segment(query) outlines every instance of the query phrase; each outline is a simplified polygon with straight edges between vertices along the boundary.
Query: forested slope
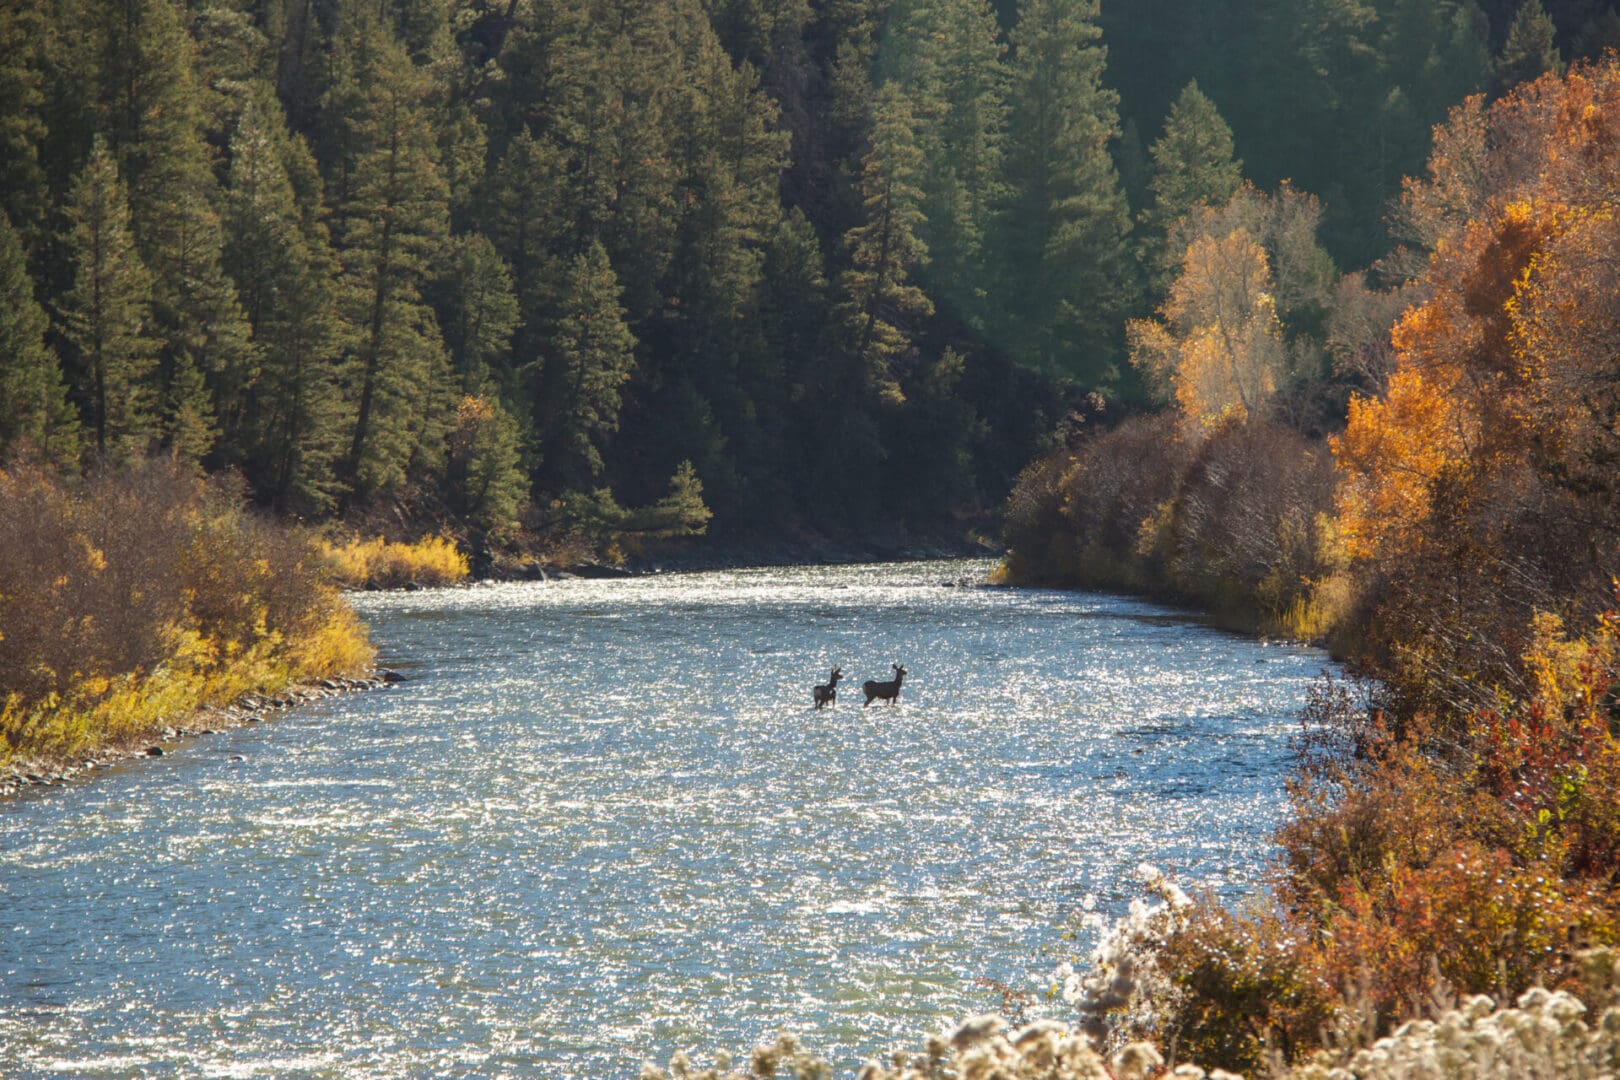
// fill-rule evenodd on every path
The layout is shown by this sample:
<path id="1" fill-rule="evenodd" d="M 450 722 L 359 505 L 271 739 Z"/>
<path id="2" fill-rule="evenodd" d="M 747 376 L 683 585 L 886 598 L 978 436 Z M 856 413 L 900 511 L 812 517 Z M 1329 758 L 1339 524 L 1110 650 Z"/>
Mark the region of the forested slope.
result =
<path id="1" fill-rule="evenodd" d="M 1132 397 L 1123 326 L 1162 300 L 1171 231 L 1196 202 L 1230 195 L 1241 167 L 1267 191 L 1285 175 L 1323 200 L 1325 249 L 1352 266 L 1384 250 L 1378 221 L 1398 178 L 1421 162 L 1429 125 L 1464 95 L 1620 40 L 1609 5 L 1555 4 L 1551 20 L 1444 0 L 1312 5 L 1120 4 L 1101 12 L 1093 0 L 898 0 L 576 3 L 559 0 L 15 0 L 0 18 L 0 454 L 46 459 L 65 471 L 158 450 L 205 470 L 239 470 L 258 502 L 307 519 L 388 509 L 500 540 L 515 532 L 683 532 L 712 523 L 723 537 L 776 528 L 937 530 L 979 520 L 1083 392 Z"/>

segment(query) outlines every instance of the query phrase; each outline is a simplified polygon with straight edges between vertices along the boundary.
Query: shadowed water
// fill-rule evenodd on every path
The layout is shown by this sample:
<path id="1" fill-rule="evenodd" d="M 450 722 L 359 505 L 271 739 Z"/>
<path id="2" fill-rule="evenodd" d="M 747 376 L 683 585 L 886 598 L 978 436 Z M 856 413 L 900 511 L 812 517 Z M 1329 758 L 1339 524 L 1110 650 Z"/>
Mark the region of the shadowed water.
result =
<path id="1" fill-rule="evenodd" d="M 988 571 L 984 562 L 738 571 L 609 581 L 563 581 L 357 598 L 386 662 L 413 680 L 391 689 L 335 699 L 62 788 L 0 804 L 0 1076 L 435 1076 L 634 1077 L 640 1060 L 747 1047 L 789 1026 L 843 1067 L 1002 1002 L 993 982 L 1038 994 L 1054 964 L 1085 945 L 1062 938 L 1089 893 L 1107 913 L 1124 909 L 1139 861 L 1154 861 L 1186 885 L 1240 893 L 1256 881 L 1279 810 L 1295 709 L 1327 661 L 1316 650 L 1251 642 L 1141 602 L 1079 593 L 941 587 Z M 897 706 L 861 709 L 860 681 L 887 677 L 896 661 L 909 671 Z M 812 711 L 810 691 L 836 663 L 847 673 L 834 708 Z"/>

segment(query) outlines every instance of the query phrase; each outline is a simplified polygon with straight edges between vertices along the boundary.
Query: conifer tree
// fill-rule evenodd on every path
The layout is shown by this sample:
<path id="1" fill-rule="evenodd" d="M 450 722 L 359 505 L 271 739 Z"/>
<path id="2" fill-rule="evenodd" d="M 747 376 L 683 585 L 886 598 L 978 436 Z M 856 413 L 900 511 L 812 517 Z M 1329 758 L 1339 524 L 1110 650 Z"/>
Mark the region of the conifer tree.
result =
<path id="1" fill-rule="evenodd" d="M 121 456 L 144 448 L 147 440 L 158 433 L 157 390 L 153 377 L 162 343 L 151 336 L 151 276 L 142 262 L 130 234 L 127 194 L 107 145 L 97 139 L 84 169 L 75 181 L 65 210 L 70 229 L 67 242 L 74 266 L 74 283 L 60 304 L 61 332 L 71 351 L 73 380 L 83 400 L 83 408 L 97 454 Z"/>
<path id="2" fill-rule="evenodd" d="M 1001 61 L 1003 51 L 995 16 L 986 0 L 906 1 L 890 17 L 897 27 L 884 61 L 891 78 L 901 83 L 912 102 L 918 142 L 926 163 L 920 180 L 925 220 L 922 237 L 930 256 L 924 280 L 933 298 L 946 304 L 959 320 L 979 322 L 990 285 L 984 250 L 994 206 L 1000 202 L 1003 133 L 1006 121 L 1006 73 Z"/>
<path id="3" fill-rule="evenodd" d="M 617 272 L 630 318 L 635 323 L 663 307 L 665 296 L 661 290 L 673 256 L 679 219 L 678 156 L 670 143 L 677 129 L 672 111 L 687 78 L 679 26 L 707 18 L 696 0 L 622 7 L 613 0 L 594 0 L 587 32 L 579 108 L 563 118 L 558 134 L 572 162 L 578 211 L 577 245 L 600 239 Z"/>
<path id="4" fill-rule="evenodd" d="M 472 393 L 493 378 L 497 385 L 507 385 L 511 339 L 519 321 L 519 308 L 511 273 L 490 239 L 481 233 L 470 233 L 457 238 L 451 244 L 448 272 L 439 291 L 444 295 L 440 320 L 451 356 L 465 391 Z"/>
<path id="5" fill-rule="evenodd" d="M 601 486 L 605 466 L 602 452 L 609 438 L 618 430 L 623 387 L 633 370 L 636 339 L 625 323 L 618 278 L 601 242 L 594 242 L 566 265 L 559 290 L 560 308 L 549 322 L 543 360 L 529 366 L 536 390 L 535 408 L 541 448 L 540 487 L 554 492 L 593 490 Z"/>
<path id="6" fill-rule="evenodd" d="M 414 457 L 431 463 L 440 457 L 448 400 L 448 368 L 437 323 L 422 294 L 434 261 L 441 253 L 448 233 L 448 191 L 437 165 L 437 146 L 430 120 L 431 79 L 417 67 L 392 33 L 355 6 L 337 45 L 350 59 L 349 82 L 333 87 L 333 102 L 353 103 L 354 111 L 342 119 L 346 158 L 332 165 L 345 177 L 343 202 L 338 203 L 341 311 L 349 342 L 349 399 L 353 409 L 345 472 L 353 491 L 364 497 L 401 484 Z"/>
<path id="7" fill-rule="evenodd" d="M 765 251 L 781 213 L 779 187 L 788 147 L 786 134 L 775 129 L 776 108 L 759 90 L 757 77 L 749 66 L 735 67 L 705 22 L 688 30 L 685 48 L 686 85 L 668 106 L 679 213 L 659 317 L 641 326 L 640 368 L 631 398 L 647 420 L 620 442 L 624 456 L 659 462 L 693 459 L 717 498 L 736 504 L 735 462 L 756 452 L 763 437 L 752 396 L 759 382 L 757 328 L 752 317 L 758 301 Z"/>
<path id="8" fill-rule="evenodd" d="M 1117 134 L 1117 95 L 1102 85 L 1106 50 L 1098 43 L 1097 0 L 1033 0 L 1021 6 L 1019 21 L 1011 36 L 1013 50 L 1007 161 L 1007 201 L 1001 216 L 1000 249 L 1004 260 L 995 310 L 1002 314 L 993 331 L 998 343 L 1026 366 L 1093 384 L 1108 379 L 1118 346 L 1119 317 L 1133 306 L 1136 292 L 1126 254 L 1129 213 L 1107 145 Z"/>
<path id="9" fill-rule="evenodd" d="M 1505 93 L 1521 82 L 1531 81 L 1545 73 L 1561 74 L 1565 67 L 1555 41 L 1556 27 L 1539 0 L 1524 0 L 1517 10 L 1501 52 L 1492 66 L 1493 84 L 1497 94 Z"/>
<path id="10" fill-rule="evenodd" d="M 1145 233 L 1141 241 L 1155 293 L 1165 290 L 1180 264 L 1181 252 L 1172 250 L 1167 238 L 1174 225 L 1199 205 L 1223 205 L 1237 190 L 1241 182 L 1241 163 L 1234 158 L 1233 135 L 1211 100 L 1200 91 L 1196 82 L 1189 82 L 1172 106 L 1165 121 L 1164 134 L 1149 148 L 1154 167 L 1150 187 L 1153 202 L 1141 215 Z"/>
<path id="11" fill-rule="evenodd" d="M 209 100 L 196 75 L 197 47 L 174 0 L 129 0 L 115 5 L 88 5 L 101 55 L 96 111 L 128 187 L 132 228 L 144 262 L 153 275 L 153 324 L 166 343 L 159 363 L 167 416 L 187 426 L 165 429 L 164 439 L 191 455 L 214 447 L 202 434 L 222 427 L 233 434 L 242 422 L 246 388 L 257 376 L 257 358 L 248 325 L 220 259 L 223 240 L 217 209 L 220 191 L 206 134 L 204 106 Z"/>
<path id="12" fill-rule="evenodd" d="M 933 315 L 933 303 L 911 280 L 912 271 L 924 262 L 927 252 L 918 232 L 923 224 L 922 191 L 918 186 L 924 158 L 915 140 L 910 102 L 897 84 L 890 82 L 881 88 L 873 105 L 872 145 L 864 159 L 860 184 L 865 220 L 845 236 L 852 266 L 841 277 L 843 323 L 851 355 L 866 385 L 894 404 L 905 400 L 893 365 L 911 346 L 908 323 Z"/>
<path id="13" fill-rule="evenodd" d="M 45 117 L 46 98 L 44 69 L 48 40 L 54 36 L 54 22 L 43 3 L 18 1 L 0 6 L 0 210 L 25 237 L 36 238 L 41 227 L 48 194 L 39 154 L 47 133 Z"/>
<path id="14" fill-rule="evenodd" d="M 19 445 L 64 470 L 72 466 L 78 455 L 78 419 L 67 399 L 59 359 L 45 342 L 48 318 L 36 300 L 33 283 L 28 273 L 22 240 L 4 213 L 0 211 L 0 403 L 0 459 Z"/>
<path id="15" fill-rule="evenodd" d="M 787 373 L 787 385 L 778 380 L 765 380 L 765 385 L 781 392 L 813 397 L 824 369 L 816 360 L 827 319 L 828 285 L 820 244 L 813 224 L 800 208 L 793 208 L 779 221 L 766 252 L 763 274 L 760 316 L 763 356 L 777 360 Z"/>
<path id="16" fill-rule="evenodd" d="M 758 90 L 758 79 L 750 68 L 735 68 L 705 23 L 690 42 L 686 85 L 670 107 L 675 137 L 682 211 L 672 261 L 671 293 L 681 298 L 679 307 L 683 321 L 701 320 L 710 324 L 709 332 L 737 320 L 757 289 L 765 246 L 780 215 L 778 186 L 788 147 L 785 134 L 774 129 L 776 109 Z"/>
<path id="17" fill-rule="evenodd" d="M 486 231 L 511 273 L 523 325 L 537 332 L 547 313 L 545 309 L 552 292 L 548 279 L 574 225 L 566 215 L 568 208 L 564 189 L 567 164 L 562 149 L 550 139 L 538 139 L 525 128 L 511 140 L 493 172 Z M 532 356 L 533 343 L 528 334 L 518 348 Z"/>
<path id="18" fill-rule="evenodd" d="M 221 433 L 215 421 L 211 396 L 202 372 L 187 352 L 180 352 L 171 359 L 162 392 L 161 408 L 163 441 L 177 461 L 197 469 L 215 447 Z"/>
<path id="19" fill-rule="evenodd" d="M 231 161 L 225 219 L 228 258 L 261 354 L 259 377 L 251 388 L 244 426 L 236 435 L 231 449 L 259 496 L 280 508 L 319 511 L 331 506 L 338 491 L 333 467 L 340 455 L 342 408 L 337 383 L 339 347 L 332 289 L 336 270 L 321 214 L 303 212 L 291 176 L 314 169 L 302 140 L 286 134 L 274 95 L 257 91 L 243 108 L 230 146 Z"/>
<path id="20" fill-rule="evenodd" d="M 518 423 L 496 398 L 488 395 L 464 395 L 460 401 L 449 437 L 447 484 L 451 503 L 462 517 L 487 536 L 499 539 L 514 531 L 524 499 L 527 478 L 521 467 L 522 438 Z"/>

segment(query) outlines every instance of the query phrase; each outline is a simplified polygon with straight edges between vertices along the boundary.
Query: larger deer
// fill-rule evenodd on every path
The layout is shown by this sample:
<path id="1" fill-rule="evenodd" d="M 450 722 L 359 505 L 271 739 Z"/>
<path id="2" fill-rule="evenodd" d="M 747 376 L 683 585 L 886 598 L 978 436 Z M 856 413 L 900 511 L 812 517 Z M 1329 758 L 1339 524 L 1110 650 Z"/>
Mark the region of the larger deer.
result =
<path id="1" fill-rule="evenodd" d="M 882 699 L 891 704 L 896 702 L 906 670 L 902 667 L 897 665 L 891 665 L 895 673 L 895 678 L 888 681 L 880 681 L 870 680 L 863 683 L 863 691 L 866 698 L 863 708 L 869 705 L 873 699 Z"/>
<path id="2" fill-rule="evenodd" d="M 836 701 L 836 686 L 842 677 L 841 668 L 836 667 L 831 671 L 829 683 L 815 686 L 813 692 L 815 709 L 820 709 L 826 705 Z"/>

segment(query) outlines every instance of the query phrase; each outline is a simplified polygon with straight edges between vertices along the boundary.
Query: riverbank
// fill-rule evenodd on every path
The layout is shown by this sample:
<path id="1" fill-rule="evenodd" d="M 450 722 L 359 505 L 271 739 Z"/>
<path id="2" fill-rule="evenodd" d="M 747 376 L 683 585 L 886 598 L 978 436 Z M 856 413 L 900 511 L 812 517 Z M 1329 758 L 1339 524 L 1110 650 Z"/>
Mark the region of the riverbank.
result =
<path id="1" fill-rule="evenodd" d="M 0 473 L 0 768 L 21 767 L 23 776 L 59 774 L 107 752 L 136 750 L 167 728 L 209 726 L 186 719 L 264 696 L 279 697 L 370 672 L 375 656 L 364 626 L 323 571 L 312 535 L 251 513 L 233 485 L 200 477 L 168 461 L 153 459 L 67 481 L 27 467 Z"/>
<path id="2" fill-rule="evenodd" d="M 87 779 L 98 770 L 111 768 L 131 760 L 165 756 L 170 750 L 188 740 L 220 734 L 226 731 L 270 721 L 282 712 L 340 694 L 379 689 L 405 680 L 396 673 L 385 668 L 373 674 L 356 677 L 338 676 L 288 687 L 273 693 L 248 693 L 225 705 L 202 706 L 174 723 L 127 735 L 115 743 L 102 743 L 75 757 L 32 758 L 12 759 L 0 768 L 0 801 L 33 788 L 49 788 Z"/>
<path id="3" fill-rule="evenodd" d="M 1346 558 L 1332 519 L 1335 476 L 1329 448 L 1273 422 L 1232 423 L 1195 435 L 1183 430 L 1174 413 L 1134 417 L 1027 467 L 1009 498 L 1006 529 L 1007 555 L 997 579 L 1000 583 L 1116 591 L 1200 609 L 1225 629 L 1322 645 L 1344 652 L 1338 635 L 1353 605 Z"/>

